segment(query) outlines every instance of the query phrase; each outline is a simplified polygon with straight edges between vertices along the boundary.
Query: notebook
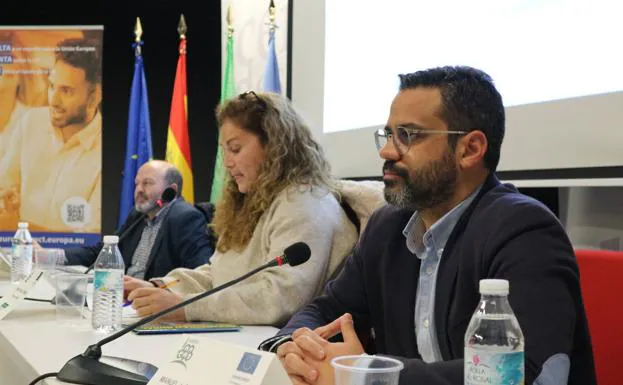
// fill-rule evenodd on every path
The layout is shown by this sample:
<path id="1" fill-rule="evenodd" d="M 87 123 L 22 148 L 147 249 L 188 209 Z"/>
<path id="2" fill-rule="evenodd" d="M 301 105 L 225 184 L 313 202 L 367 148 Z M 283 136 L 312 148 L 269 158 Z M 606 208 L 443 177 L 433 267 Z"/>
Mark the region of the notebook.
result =
<path id="1" fill-rule="evenodd" d="M 144 325 L 132 331 L 138 335 L 161 334 L 190 333 L 228 332 L 240 331 L 241 327 L 238 325 L 224 323 L 208 322 L 160 322 L 162 323 Z"/>

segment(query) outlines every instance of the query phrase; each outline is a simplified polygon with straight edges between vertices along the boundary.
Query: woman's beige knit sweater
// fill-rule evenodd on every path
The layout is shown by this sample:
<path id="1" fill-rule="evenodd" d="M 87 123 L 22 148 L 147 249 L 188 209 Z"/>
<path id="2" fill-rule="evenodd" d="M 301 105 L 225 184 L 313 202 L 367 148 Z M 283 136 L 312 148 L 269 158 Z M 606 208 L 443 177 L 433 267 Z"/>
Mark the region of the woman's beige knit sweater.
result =
<path id="1" fill-rule="evenodd" d="M 299 309 L 321 292 L 326 281 L 335 274 L 342 261 L 351 251 L 358 237 L 356 230 L 333 195 L 315 188 L 311 191 L 302 187 L 298 189 L 291 188 L 279 194 L 269 208 L 261 217 L 246 248 L 241 251 L 230 250 L 224 253 L 216 252 L 212 257 L 209 264 L 193 269 L 178 268 L 172 271 L 164 278 L 165 282 L 176 279 L 181 281 L 171 289 L 185 299 L 236 278 L 282 254 L 285 248 L 296 242 L 306 242 L 311 250 L 311 258 L 305 263 L 296 267 L 286 266 L 269 268 L 225 290 L 185 307 L 187 320 L 197 320 L 227 322 L 239 324 L 282 325 Z"/>

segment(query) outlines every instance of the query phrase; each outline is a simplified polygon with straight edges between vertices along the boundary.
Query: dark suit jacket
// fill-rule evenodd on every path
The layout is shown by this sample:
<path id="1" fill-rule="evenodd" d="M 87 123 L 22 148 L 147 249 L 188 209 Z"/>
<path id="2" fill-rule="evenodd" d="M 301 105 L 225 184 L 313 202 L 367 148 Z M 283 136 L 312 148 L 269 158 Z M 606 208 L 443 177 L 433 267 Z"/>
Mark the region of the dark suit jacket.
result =
<path id="1" fill-rule="evenodd" d="M 157 235 L 146 266 L 145 279 L 164 276 L 171 270 L 179 267 L 194 268 L 207 263 L 214 251 L 210 244 L 205 217 L 195 208 L 181 199 L 172 202 L 168 213 Z M 100 243 L 91 247 L 70 248 L 66 250 L 67 264 L 89 266 L 94 263 L 103 245 Z M 127 270 L 131 264 L 132 258 L 140 240 L 142 232 L 147 223 L 141 221 L 136 227 L 129 232 L 125 238 L 120 240 L 119 247 Z M 139 213 L 133 210 L 117 233 L 121 234 L 139 217 Z"/>
<path id="2" fill-rule="evenodd" d="M 361 240 L 338 277 L 327 285 L 324 293 L 292 318 L 280 334 L 287 334 L 300 327 L 314 328 L 328 323 L 346 312 L 353 314 L 357 331 L 363 333 L 374 328 L 376 351 L 381 354 L 396 356 L 406 364 L 400 378 L 400 385 L 454 385 L 463 383 L 464 336 L 471 317 L 479 301 L 479 280 L 486 278 L 508 279 L 510 283 L 509 300 L 525 337 L 525 366 L 526 384 L 532 384 L 547 359 L 557 353 L 567 354 L 571 361 L 569 385 L 592 385 L 596 383 L 590 338 L 580 290 L 578 269 L 571 244 L 557 218 L 539 202 L 518 193 L 513 186 L 500 184 L 494 176 L 490 176 L 474 201 L 458 221 L 443 251 L 437 276 L 435 306 L 435 325 L 443 362 L 427 364 L 421 360 L 415 336 L 414 317 L 420 260 L 407 249 L 402 231 L 413 213 L 389 205 L 377 210 L 369 222 Z"/>

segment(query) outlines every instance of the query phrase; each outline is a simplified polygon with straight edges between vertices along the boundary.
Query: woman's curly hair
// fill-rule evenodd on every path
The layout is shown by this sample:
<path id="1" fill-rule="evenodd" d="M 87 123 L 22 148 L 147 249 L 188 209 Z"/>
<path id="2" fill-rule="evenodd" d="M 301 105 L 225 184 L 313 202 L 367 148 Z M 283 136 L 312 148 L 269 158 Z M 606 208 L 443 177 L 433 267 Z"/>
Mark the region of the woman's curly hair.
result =
<path id="1" fill-rule="evenodd" d="M 329 192 L 339 197 L 335 180 L 331 177 L 330 166 L 319 144 L 313 139 L 310 129 L 288 99 L 278 94 L 247 92 L 225 102 L 216 108 L 216 115 L 219 128 L 227 120 L 258 136 L 264 148 L 265 157 L 260 167 L 258 178 L 252 185 L 246 194 L 240 193 L 234 179 L 226 172 L 221 200 L 216 203 L 215 215 L 212 226 L 218 237 L 217 250 L 223 253 L 231 249 L 241 251 L 248 243 L 262 214 L 267 210 L 277 195 L 285 189 L 290 187 L 310 189 L 317 188 L 321 191 Z"/>

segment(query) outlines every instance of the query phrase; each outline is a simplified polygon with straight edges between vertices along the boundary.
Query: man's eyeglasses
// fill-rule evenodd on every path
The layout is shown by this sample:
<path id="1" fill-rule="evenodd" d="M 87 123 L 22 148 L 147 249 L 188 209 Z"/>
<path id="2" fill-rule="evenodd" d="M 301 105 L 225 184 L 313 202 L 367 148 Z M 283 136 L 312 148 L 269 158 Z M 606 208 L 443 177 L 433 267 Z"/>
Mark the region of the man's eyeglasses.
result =
<path id="1" fill-rule="evenodd" d="M 252 99 L 256 101 L 262 110 L 262 111 L 266 111 L 268 109 L 268 105 L 266 101 L 255 93 L 254 91 L 247 91 L 243 93 L 242 93 L 237 97 L 242 100 L 247 99 Z"/>
<path id="2" fill-rule="evenodd" d="M 398 152 L 402 155 L 407 153 L 412 143 L 417 140 L 431 134 L 463 135 L 467 134 L 469 131 L 448 131 L 410 128 L 402 126 L 398 126 L 395 130 L 395 134 L 390 128 L 379 128 L 374 134 L 377 150 L 380 151 L 388 142 L 391 139 Z"/>

